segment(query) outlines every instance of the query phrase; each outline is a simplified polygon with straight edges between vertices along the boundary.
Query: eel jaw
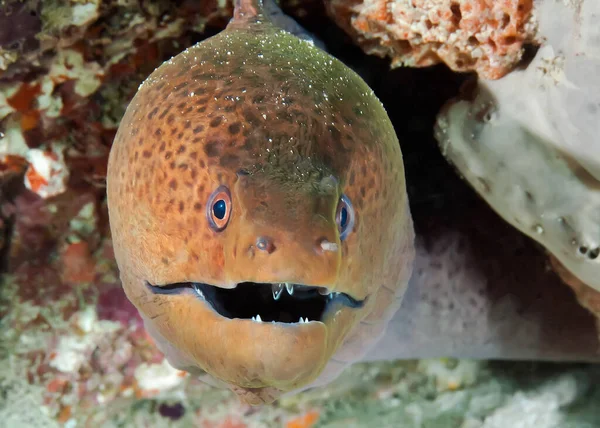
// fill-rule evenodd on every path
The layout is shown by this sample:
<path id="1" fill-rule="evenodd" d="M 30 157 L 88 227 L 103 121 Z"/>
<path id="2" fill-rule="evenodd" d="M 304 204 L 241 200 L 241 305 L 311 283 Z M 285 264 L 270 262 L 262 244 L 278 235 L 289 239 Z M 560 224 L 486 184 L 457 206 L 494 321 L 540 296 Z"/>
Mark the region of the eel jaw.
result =
<path id="1" fill-rule="evenodd" d="M 337 307 L 362 308 L 367 299 L 357 300 L 345 293 L 339 292 L 330 292 L 328 288 L 289 283 L 266 283 L 244 282 L 239 283 L 233 288 L 224 288 L 203 283 L 188 282 L 157 286 L 146 282 L 146 286 L 153 294 L 172 295 L 188 293 L 194 294 L 220 315 L 228 319 L 244 319 L 259 322 L 266 322 L 288 324 L 300 324 L 312 322 L 322 322 L 329 311 Z"/>
<path id="2" fill-rule="evenodd" d="M 328 288 L 303 285 L 289 285 L 292 295 L 287 291 L 285 282 L 279 296 L 280 284 L 240 282 L 232 289 L 191 282 L 157 286 L 137 280 L 147 293 L 131 294 L 153 337 L 165 350 L 165 356 L 174 367 L 185 370 L 189 367 L 197 367 L 236 392 L 244 401 L 255 404 L 271 401 L 282 394 L 308 385 L 317 379 L 348 332 L 368 307 L 369 296 L 359 301 L 344 293 L 330 293 Z M 267 322 L 257 322 L 259 316 Z"/>

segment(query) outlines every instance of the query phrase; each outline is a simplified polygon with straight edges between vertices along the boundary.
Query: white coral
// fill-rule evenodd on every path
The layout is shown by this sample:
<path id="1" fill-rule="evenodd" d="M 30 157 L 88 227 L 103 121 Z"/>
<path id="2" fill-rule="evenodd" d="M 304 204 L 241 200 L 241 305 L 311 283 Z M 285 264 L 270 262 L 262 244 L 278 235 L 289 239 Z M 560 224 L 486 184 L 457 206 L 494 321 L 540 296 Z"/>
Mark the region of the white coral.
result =
<path id="1" fill-rule="evenodd" d="M 49 364 L 52 367 L 64 373 L 72 373 L 77 372 L 80 368 L 89 358 L 89 356 L 102 340 L 118 331 L 122 327 L 119 323 L 107 320 L 99 320 L 94 307 L 89 307 L 75 314 L 72 319 L 76 325 L 83 334 L 76 334 L 64 335 L 60 337 L 55 353 Z"/>
<path id="2" fill-rule="evenodd" d="M 69 175 L 69 171 L 66 164 L 63 153 L 64 148 L 59 143 L 46 150 L 42 149 L 32 149 L 28 151 L 26 157 L 29 165 L 25 175 L 25 186 L 30 190 L 36 193 L 43 198 L 49 198 L 65 192 Z"/>

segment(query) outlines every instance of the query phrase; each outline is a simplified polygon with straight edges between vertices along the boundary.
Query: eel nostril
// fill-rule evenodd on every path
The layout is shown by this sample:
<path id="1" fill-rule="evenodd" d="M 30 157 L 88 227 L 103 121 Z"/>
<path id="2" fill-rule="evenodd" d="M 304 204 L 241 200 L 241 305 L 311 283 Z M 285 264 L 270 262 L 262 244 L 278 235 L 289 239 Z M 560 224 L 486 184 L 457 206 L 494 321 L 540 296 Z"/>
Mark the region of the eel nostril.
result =
<path id="1" fill-rule="evenodd" d="M 338 250 L 338 244 L 334 242 L 329 241 L 328 239 L 324 237 L 320 237 L 316 242 L 316 248 L 317 252 L 321 253 L 322 252 L 334 252 Z"/>
<path id="2" fill-rule="evenodd" d="M 276 248 L 274 244 L 272 239 L 267 237 L 259 237 L 256 242 L 256 248 L 262 251 L 266 251 L 269 255 L 270 254 L 274 252 Z"/>

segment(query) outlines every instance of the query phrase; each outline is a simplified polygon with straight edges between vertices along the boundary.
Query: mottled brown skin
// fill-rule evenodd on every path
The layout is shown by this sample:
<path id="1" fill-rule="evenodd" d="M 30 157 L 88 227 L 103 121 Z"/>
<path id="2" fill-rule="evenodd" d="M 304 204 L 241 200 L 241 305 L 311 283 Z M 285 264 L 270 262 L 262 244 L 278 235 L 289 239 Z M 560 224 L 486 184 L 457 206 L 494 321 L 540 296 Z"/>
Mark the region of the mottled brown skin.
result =
<path id="1" fill-rule="evenodd" d="M 123 118 L 110 155 L 108 174 L 108 199 L 113 240 L 124 289 L 154 331 L 177 356 L 173 358 L 182 369 L 200 368 L 226 384 L 251 403 L 270 402 L 282 392 L 294 390 L 316 379 L 332 356 L 345 341 L 360 339 L 359 323 L 377 326 L 385 321 L 386 310 L 397 303 L 405 289 L 413 256 L 411 219 L 408 211 L 401 153 L 394 130 L 380 102 L 360 77 L 326 53 L 264 22 L 236 19 L 223 32 L 189 49 L 161 66 L 143 83 Z M 330 314 L 324 321 L 305 324 L 274 324 L 224 318 L 193 294 L 156 295 L 149 292 L 144 281 L 158 286 L 182 282 L 199 282 L 227 288 L 244 281 L 265 282 L 288 282 L 327 287 L 367 301 L 362 309 L 344 308 Z M 208 197 L 222 184 L 231 190 L 232 212 L 228 227 L 219 233 L 209 227 L 206 215 Z M 334 216 L 341 193 L 348 195 L 357 214 L 354 230 L 342 243 Z M 255 245 L 258 237 L 270 237 L 274 251 L 259 251 Z M 320 246 L 322 238 L 339 245 L 339 251 L 323 251 Z"/>

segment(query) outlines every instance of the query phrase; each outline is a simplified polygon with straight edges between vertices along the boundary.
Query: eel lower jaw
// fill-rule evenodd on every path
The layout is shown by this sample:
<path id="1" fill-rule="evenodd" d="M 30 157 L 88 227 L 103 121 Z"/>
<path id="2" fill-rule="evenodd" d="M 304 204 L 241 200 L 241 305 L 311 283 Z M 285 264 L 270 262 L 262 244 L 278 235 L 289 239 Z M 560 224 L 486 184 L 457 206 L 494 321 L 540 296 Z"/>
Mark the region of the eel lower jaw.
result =
<path id="1" fill-rule="evenodd" d="M 325 321 L 328 315 L 343 307 L 360 308 L 364 305 L 367 299 L 358 300 L 343 292 L 330 292 L 328 288 L 289 283 L 265 283 L 243 282 L 239 283 L 233 288 L 224 288 L 203 283 L 187 282 L 160 286 L 152 285 L 146 281 L 146 285 L 153 294 L 172 295 L 190 293 L 202 300 L 217 313 L 223 317 L 231 320 L 238 319 L 261 323 L 285 324 L 298 326 L 304 324 Z"/>

